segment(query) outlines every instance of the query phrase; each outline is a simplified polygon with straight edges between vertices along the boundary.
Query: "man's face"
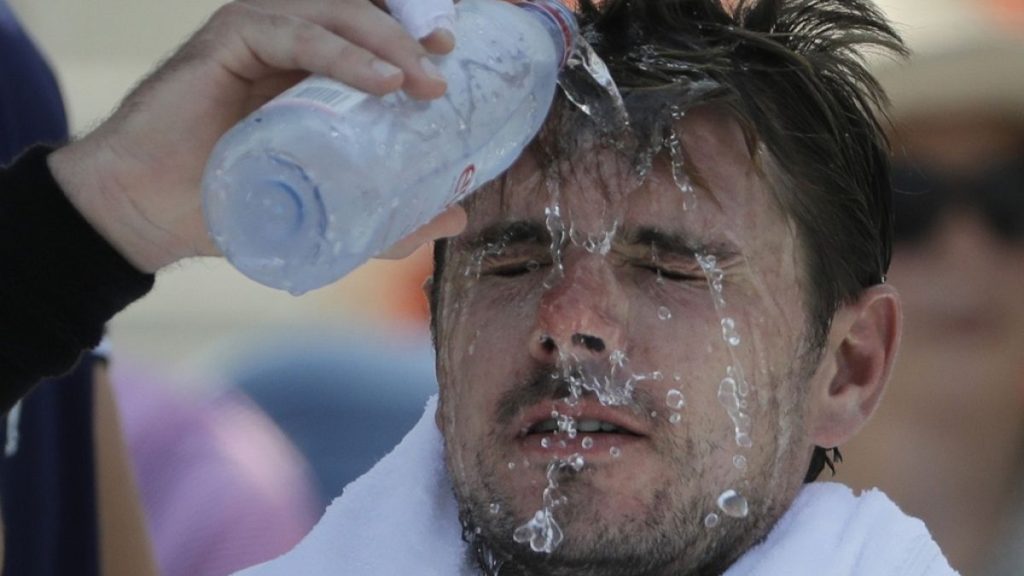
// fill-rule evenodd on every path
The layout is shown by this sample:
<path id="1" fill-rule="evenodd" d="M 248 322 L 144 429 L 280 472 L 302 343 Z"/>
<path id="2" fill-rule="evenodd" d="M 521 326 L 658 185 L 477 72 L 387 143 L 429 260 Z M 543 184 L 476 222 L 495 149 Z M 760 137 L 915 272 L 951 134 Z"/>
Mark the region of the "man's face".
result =
<path id="1" fill-rule="evenodd" d="M 593 563 L 614 574 L 668 572 L 676 574 L 729 561 L 766 533 L 798 491 L 812 447 L 803 428 L 811 355 L 804 344 L 807 320 L 798 246 L 793 227 L 781 214 L 751 159 L 738 125 L 724 112 L 694 111 L 677 127 L 688 158 L 701 177 L 693 181 L 695 203 L 678 187 L 666 158 L 637 186 L 619 157 L 607 151 L 585 153 L 552 179 L 527 155 L 511 170 L 503 186 L 489 185 L 468 204 L 469 226 L 464 234 L 450 243 L 440 302 L 438 357 L 441 399 L 438 417 L 446 442 L 448 465 L 465 521 L 490 548 L 542 574 L 556 565 L 600 573 Z M 531 552 L 529 544 L 514 542 L 513 533 L 551 541 L 551 522 L 527 522 L 545 509 L 565 538 L 550 555 Z M 720 507 L 717 500 L 731 489 L 741 496 Z M 561 228 L 566 238 L 561 250 L 551 250 Z"/>

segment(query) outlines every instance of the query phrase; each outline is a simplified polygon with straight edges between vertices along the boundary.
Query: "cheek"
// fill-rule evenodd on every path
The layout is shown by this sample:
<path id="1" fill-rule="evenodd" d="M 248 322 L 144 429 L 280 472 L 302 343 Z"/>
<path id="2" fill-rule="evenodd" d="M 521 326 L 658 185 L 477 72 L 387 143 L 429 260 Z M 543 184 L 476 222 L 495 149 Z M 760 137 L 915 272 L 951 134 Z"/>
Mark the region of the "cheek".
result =
<path id="1" fill-rule="evenodd" d="M 454 286 L 446 301 L 449 305 L 444 315 L 443 336 L 438 343 L 442 364 L 440 372 L 441 390 L 449 420 L 458 420 L 450 426 L 472 430 L 476 436 L 488 429 L 501 394 L 523 371 L 524 359 L 528 358 L 529 319 L 533 317 L 529 301 L 522 299 L 501 299 L 492 291 L 464 282 L 459 286 Z"/>

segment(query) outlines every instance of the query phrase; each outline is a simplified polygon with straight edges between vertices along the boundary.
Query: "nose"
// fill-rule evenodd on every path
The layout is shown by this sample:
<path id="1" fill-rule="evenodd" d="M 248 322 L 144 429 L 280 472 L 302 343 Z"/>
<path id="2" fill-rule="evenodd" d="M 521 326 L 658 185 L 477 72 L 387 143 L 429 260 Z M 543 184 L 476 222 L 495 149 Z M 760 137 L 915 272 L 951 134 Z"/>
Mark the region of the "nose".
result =
<path id="1" fill-rule="evenodd" d="M 536 325 L 531 334 L 530 353 L 538 361 L 554 365 L 562 355 L 580 361 L 605 360 L 616 350 L 625 350 L 625 321 L 628 316 L 628 304 L 625 293 L 607 263 L 600 257 L 589 255 L 574 262 L 566 261 L 564 276 L 542 296 L 538 309 Z"/>

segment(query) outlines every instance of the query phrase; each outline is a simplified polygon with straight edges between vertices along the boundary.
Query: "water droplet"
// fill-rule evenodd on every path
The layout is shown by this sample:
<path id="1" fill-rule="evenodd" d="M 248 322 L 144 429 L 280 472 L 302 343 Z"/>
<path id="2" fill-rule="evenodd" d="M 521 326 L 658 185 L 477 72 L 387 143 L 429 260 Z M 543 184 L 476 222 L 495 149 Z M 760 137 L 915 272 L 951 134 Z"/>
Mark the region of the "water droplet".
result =
<path id="1" fill-rule="evenodd" d="M 681 414 L 676 412 L 675 412 L 671 414 L 669 418 L 669 422 L 673 424 L 678 424 L 681 420 Z"/>
<path id="2" fill-rule="evenodd" d="M 516 465 L 515 462 L 510 462 L 512 461 L 508 462 L 508 466 L 509 470 L 511 470 L 515 469 Z"/>
<path id="3" fill-rule="evenodd" d="M 550 448 L 550 436 L 546 436 L 541 439 L 540 444 L 542 448 L 546 449 Z"/>
<path id="4" fill-rule="evenodd" d="M 655 371 L 651 374 L 651 378 L 656 381 L 660 381 L 664 379 L 663 373 L 659 371 Z"/>
<path id="5" fill-rule="evenodd" d="M 680 390 L 674 389 L 670 389 L 666 395 L 666 403 L 668 407 L 677 410 L 682 408 L 685 404 L 685 399 L 683 394 Z"/>
<path id="6" fill-rule="evenodd" d="M 661 306 L 658 310 L 658 318 L 662 320 L 668 320 L 672 318 L 672 314 L 670 310 L 665 306 Z"/>
<path id="7" fill-rule="evenodd" d="M 513 535 L 514 541 L 518 543 L 528 543 L 533 551 L 538 552 L 551 553 L 561 542 L 563 538 L 563 533 L 554 519 L 550 508 L 537 511 L 532 519 L 516 529 Z"/>
<path id="8" fill-rule="evenodd" d="M 709 528 L 712 528 L 718 525 L 720 520 L 719 516 L 715 513 L 709 513 L 704 520 L 704 525 Z"/>
<path id="9" fill-rule="evenodd" d="M 582 455 L 576 453 L 571 455 L 567 461 L 567 463 L 574 471 L 578 472 L 584 467 L 585 461 Z"/>
<path id="10" fill-rule="evenodd" d="M 571 438 L 575 437 L 576 425 L 574 418 L 568 415 L 559 414 L 553 411 L 553 416 L 556 420 L 558 429 L 561 432 L 569 434 Z"/>
<path id="11" fill-rule="evenodd" d="M 680 382 L 682 379 L 682 375 L 677 373 L 673 375 L 673 380 L 677 382 Z"/>
<path id="12" fill-rule="evenodd" d="M 748 434 L 742 432 L 736 433 L 736 439 L 737 445 L 743 448 L 749 448 L 753 446 L 752 440 Z"/>
<path id="13" fill-rule="evenodd" d="M 733 458 L 733 463 L 736 468 L 740 470 L 745 470 L 747 466 L 747 461 L 744 455 L 735 455 Z"/>
<path id="14" fill-rule="evenodd" d="M 581 444 L 583 449 L 588 450 L 592 448 L 593 446 L 593 439 L 588 436 L 583 438 Z"/>
<path id="15" fill-rule="evenodd" d="M 491 514 L 497 514 L 499 513 L 501 508 L 500 504 L 496 502 L 492 502 L 489 507 L 489 510 Z"/>
<path id="16" fill-rule="evenodd" d="M 721 381 L 718 394 L 719 402 L 731 413 L 739 409 L 738 403 L 739 401 L 736 392 L 736 383 L 734 379 L 730 377 L 726 377 Z"/>
<path id="17" fill-rule="evenodd" d="M 609 449 L 609 453 L 612 458 L 617 458 L 621 456 L 621 449 L 618 447 L 614 446 Z"/>
<path id="18" fill-rule="evenodd" d="M 740 345 L 740 337 L 736 330 L 735 322 L 733 318 L 722 318 L 721 323 L 723 338 L 729 345 L 734 347 Z"/>
<path id="19" fill-rule="evenodd" d="M 722 493 L 718 498 L 717 503 L 719 508 L 727 515 L 731 517 L 742 518 L 747 516 L 749 511 L 747 500 L 734 490 L 730 489 Z"/>

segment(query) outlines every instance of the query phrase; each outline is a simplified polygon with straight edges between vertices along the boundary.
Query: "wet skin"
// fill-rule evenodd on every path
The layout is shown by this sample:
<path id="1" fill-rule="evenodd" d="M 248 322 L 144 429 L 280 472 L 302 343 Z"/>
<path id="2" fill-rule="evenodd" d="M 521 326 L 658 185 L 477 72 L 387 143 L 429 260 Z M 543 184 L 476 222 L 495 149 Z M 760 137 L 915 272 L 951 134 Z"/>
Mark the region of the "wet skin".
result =
<path id="1" fill-rule="evenodd" d="M 564 228 L 573 232 L 561 251 L 559 273 L 544 209 L 553 205 L 552 190 L 529 153 L 513 167 L 503 185 L 489 185 L 468 202 L 469 227 L 451 246 L 443 279 L 438 358 L 441 398 L 437 420 L 445 436 L 449 469 L 465 515 L 496 543 L 511 541 L 511 530 L 539 510 L 548 462 L 579 452 L 587 461 L 580 474 L 561 473 L 559 492 L 568 502 L 554 511 L 566 537 L 555 558 L 606 560 L 651 548 L 673 558 L 669 571 L 696 565 L 714 549 L 723 557 L 735 557 L 770 528 L 798 491 L 814 443 L 823 439 L 818 399 L 836 372 L 830 361 L 809 365 L 805 339 L 807 317 L 800 242 L 753 163 L 739 126 L 723 111 L 703 110 L 689 114 L 678 129 L 690 159 L 700 174 L 696 206 L 688 210 L 663 158 L 639 188 L 631 181 L 621 160 L 609 151 L 595 151 L 560 171 L 558 204 Z M 605 406 L 591 393 L 571 407 L 562 398 L 566 391 L 550 375 L 569 368 L 620 384 L 631 375 L 640 375 L 630 406 Z M 729 366 L 741 369 L 751 387 L 744 410 L 752 419 L 752 448 L 737 446 L 734 423 L 718 400 L 719 386 Z M 612 433 L 580 433 L 574 438 L 537 429 L 554 411 L 581 420 L 599 420 L 619 427 Z M 748 518 L 726 518 L 712 531 L 702 525 L 706 514 L 718 511 L 714 500 L 726 489 L 735 489 L 751 502 Z M 724 272 L 724 307 L 717 310 L 695 253 L 713 254 Z M 742 343 L 732 349 L 722 338 L 722 317 L 733 318 Z M 601 239 L 614 230 L 607 255 L 585 247 L 586 239 Z M 673 388 L 683 392 L 685 407 L 672 411 L 667 395 Z M 733 463 L 737 454 L 748 461 L 743 470 Z M 658 316 L 662 306 L 672 312 L 669 320 Z M 584 436 L 594 442 L 590 450 L 581 446 Z M 626 361 L 611 374 L 620 353 Z M 499 251 L 494 245 L 504 234 L 507 240 Z M 673 411 L 681 414 L 678 423 L 668 421 Z"/>

